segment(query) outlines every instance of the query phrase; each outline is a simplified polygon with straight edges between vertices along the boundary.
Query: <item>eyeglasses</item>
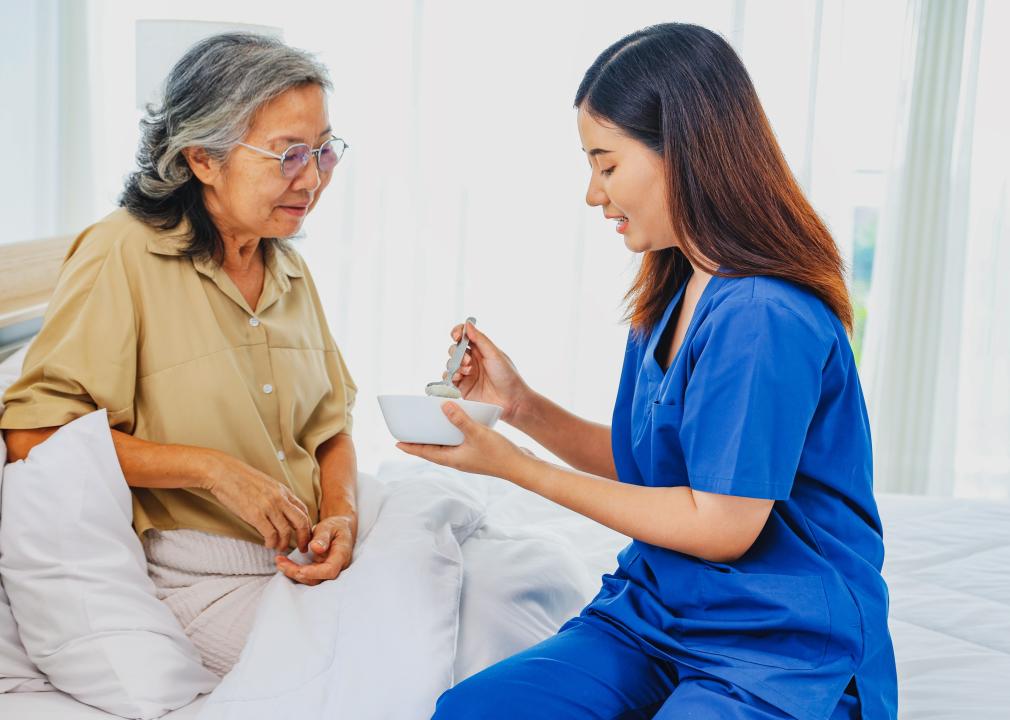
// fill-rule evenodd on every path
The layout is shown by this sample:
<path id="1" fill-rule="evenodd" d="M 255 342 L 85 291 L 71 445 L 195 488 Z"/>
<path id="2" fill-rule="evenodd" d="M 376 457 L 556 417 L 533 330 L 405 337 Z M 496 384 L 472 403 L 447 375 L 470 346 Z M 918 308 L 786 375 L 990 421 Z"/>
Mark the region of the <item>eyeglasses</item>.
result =
<path id="1" fill-rule="evenodd" d="M 239 142 L 238 145 L 279 160 L 282 176 L 288 178 L 297 176 L 308 164 L 311 157 L 315 156 L 318 169 L 322 173 L 331 172 L 339 162 L 349 145 L 342 138 L 331 138 L 314 150 L 307 143 L 291 144 L 281 155 L 265 149 Z"/>

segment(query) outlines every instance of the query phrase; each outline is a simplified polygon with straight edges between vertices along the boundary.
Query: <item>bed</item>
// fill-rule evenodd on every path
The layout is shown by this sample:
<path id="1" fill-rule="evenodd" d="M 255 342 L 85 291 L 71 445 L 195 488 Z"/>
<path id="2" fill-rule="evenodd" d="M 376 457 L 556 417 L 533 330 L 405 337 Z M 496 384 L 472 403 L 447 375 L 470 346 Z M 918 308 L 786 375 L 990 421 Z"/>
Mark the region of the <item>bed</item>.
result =
<path id="1" fill-rule="evenodd" d="M 992 720 L 1010 718 L 1010 503 L 975 500 L 918 497 L 879 494 L 887 551 L 884 572 L 891 591 L 890 623 L 898 662 L 900 717 L 914 720 L 937 718 Z M 535 532 L 537 539 L 551 544 L 578 572 L 566 581 L 578 591 L 569 602 L 573 610 L 595 592 L 600 575 L 612 569 L 615 556 L 628 539 L 553 504 L 493 478 L 472 477 L 465 480 L 478 489 L 486 514 L 484 523 L 467 542 L 484 550 L 464 557 L 478 571 L 498 544 Z M 0 247 L 0 359 L 30 338 L 37 328 L 69 238 L 59 238 Z M 0 717 L 22 720 L 80 720 L 115 717 L 56 691 L 0 694 Z M 460 651 L 469 653 L 471 666 L 481 647 L 503 647 L 471 632 L 460 636 Z M 192 720 L 207 700 L 205 696 L 165 716 L 170 720 Z M 468 578 L 469 567 L 464 565 L 464 610 L 468 583 L 479 584 L 479 572 Z M 541 564 L 536 571 L 550 582 Z M 390 475 L 380 468 L 378 478 Z M 494 654 L 481 661 L 494 661 Z"/>

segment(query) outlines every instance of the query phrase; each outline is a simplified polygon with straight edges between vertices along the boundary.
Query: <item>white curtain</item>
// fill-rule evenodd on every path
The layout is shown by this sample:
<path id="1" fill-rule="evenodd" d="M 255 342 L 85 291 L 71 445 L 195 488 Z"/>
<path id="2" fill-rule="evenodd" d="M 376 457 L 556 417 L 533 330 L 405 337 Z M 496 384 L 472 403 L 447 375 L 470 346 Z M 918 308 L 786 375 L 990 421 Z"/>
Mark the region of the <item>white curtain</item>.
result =
<path id="1" fill-rule="evenodd" d="M 91 84 L 90 15 L 87 0 L 39 0 L 35 2 L 2 2 L 0 8 L 0 131 L 5 139 L 4 170 L 0 175 L 0 208 L 5 221 L 0 243 L 14 242 L 72 232 L 92 220 L 95 204 L 91 192 L 91 137 L 92 105 L 87 91 Z"/>
<path id="2" fill-rule="evenodd" d="M 674 20 L 699 23 L 723 33 L 742 50 L 791 162 L 805 166 L 811 155 L 809 112 L 818 69 L 814 57 L 816 7 L 803 0 L 759 4 L 731 0 L 651 1 L 616 7 L 608 1 L 540 3 L 525 0 L 504 4 L 410 0 L 336 5 L 309 3 L 297 20 L 273 3 L 203 3 L 184 0 L 166 8 L 161 2 L 94 3 L 95 48 L 106 71 L 96 79 L 96 99 L 109 123 L 98 133 L 103 167 L 96 170 L 107 203 L 113 202 L 124 169 L 132 166 L 137 115 L 127 89 L 133 88 L 133 22 L 147 17 L 246 22 L 282 27 L 286 41 L 318 53 L 330 68 L 337 87 L 330 106 L 333 125 L 351 146 L 323 201 L 309 221 L 300 248 L 313 268 L 332 327 L 361 389 L 356 416 L 356 443 L 365 468 L 396 454 L 374 400 L 379 393 L 418 393 L 442 372 L 450 327 L 470 313 L 512 355 L 532 385 L 573 410 L 603 422 L 610 418 L 627 329 L 621 323 L 621 299 L 634 273 L 634 262 L 610 223 L 583 203 L 588 167 L 579 146 L 572 100 L 581 76 L 598 53 L 625 34 L 653 23 Z M 786 17 L 792 32 L 780 32 Z"/>
<path id="3" fill-rule="evenodd" d="M 905 96 L 874 273 L 863 372 L 873 426 L 877 487 L 892 491 L 947 495 L 1010 496 L 1010 400 L 1006 326 L 1010 325 L 1010 305 L 998 261 L 1007 257 L 1006 208 L 1008 108 L 1004 89 L 1006 12 L 1001 3 L 963 0 L 917 0 L 909 4 Z M 1002 122 L 1003 133 L 994 132 L 994 123 Z"/>
<path id="4" fill-rule="evenodd" d="M 969 131 L 973 139 L 966 180 L 970 190 L 966 210 L 967 217 L 964 240 L 960 242 L 965 278 L 962 305 L 959 354 L 958 401 L 956 409 L 955 494 L 1002 498 L 1010 497 L 1010 276 L 1010 152 L 1010 96 L 1006 91 L 1007 71 L 1010 66 L 1010 44 L 1006 43 L 1010 24 L 1010 3 L 990 1 L 977 11 L 985 16 L 977 41 L 978 71 L 973 120 Z"/>
<path id="5" fill-rule="evenodd" d="M 273 2 L 63 0 L 61 24 L 15 18 L 36 43 L 65 45 L 52 26 L 83 28 L 75 47 L 87 57 L 64 72 L 78 72 L 78 81 L 61 83 L 59 146 L 82 151 L 58 186 L 86 206 L 73 217 L 98 217 L 112 208 L 136 149 L 138 112 L 135 108 L 135 21 L 152 18 L 251 23 L 281 27 L 288 42 L 320 54 L 336 81 L 330 120 L 352 146 L 300 242 L 320 287 L 331 325 L 361 389 L 355 436 L 364 468 L 396 454 L 373 399 L 381 392 L 417 393 L 442 370 L 450 326 L 470 313 L 512 355 L 532 385 L 579 413 L 604 422 L 610 417 L 625 337 L 620 301 L 635 269 L 633 259 L 600 213 L 583 205 L 587 173 L 570 104 L 581 75 L 599 52 L 626 33 L 658 21 L 695 21 L 725 35 L 742 54 L 791 166 L 849 258 L 859 268 L 861 220 L 883 211 L 866 361 L 882 487 L 935 492 L 973 492 L 960 479 L 1000 486 L 1007 467 L 1007 284 L 991 271 L 1007 253 L 1006 113 L 998 69 L 1008 67 L 998 26 L 1006 27 L 1006 4 L 989 2 L 982 26 L 980 3 L 911 3 L 915 20 L 903 42 L 905 0 L 683 0 L 475 3 L 458 0 L 388 0 L 376 3 L 302 3 L 296 10 Z M 967 241 L 957 258 L 946 245 L 928 273 L 901 257 L 915 248 L 916 231 L 887 216 L 921 224 L 923 243 L 936 233 L 915 209 L 937 213 Z M 916 325 L 932 339 L 926 366 L 909 349 L 922 339 L 895 340 L 926 287 L 941 296 L 942 336 L 955 344 L 941 347 L 928 322 Z M 925 206 L 897 191 L 886 194 L 888 174 L 915 180 L 894 157 L 912 159 L 922 172 L 947 174 L 943 191 Z M 891 473 L 892 458 L 907 452 L 926 456 L 922 473 Z M 902 96 L 937 109 L 936 118 L 914 124 Z M 43 207 L 32 201 L 58 169 L 48 164 L 19 206 Z M 27 109 L 42 137 L 54 111 Z M 26 225 L 25 237 L 45 235 L 47 211 Z M 916 47 L 920 61 L 902 74 L 901 54 Z M 913 413 L 941 413 L 938 423 L 908 424 Z M 923 142 L 942 117 L 941 143 Z M 954 126 L 937 94 L 954 100 Z M 38 69 L 34 87 L 56 82 Z M 916 376 L 914 387 L 896 391 L 908 374 Z M 864 279 L 852 278 L 860 307 Z M 946 426 L 946 445 L 932 442 Z M 944 29 L 941 5 L 954 25 Z M 941 290 L 935 265 L 944 270 Z"/>

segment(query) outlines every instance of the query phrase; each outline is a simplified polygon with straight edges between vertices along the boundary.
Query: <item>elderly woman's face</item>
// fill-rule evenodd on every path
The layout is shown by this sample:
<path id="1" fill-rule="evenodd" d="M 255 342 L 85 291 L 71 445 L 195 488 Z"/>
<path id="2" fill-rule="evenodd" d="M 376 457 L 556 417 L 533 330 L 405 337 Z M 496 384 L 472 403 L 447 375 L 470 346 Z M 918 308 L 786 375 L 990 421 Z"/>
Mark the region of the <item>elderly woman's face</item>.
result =
<path id="1" fill-rule="evenodd" d="M 311 211 L 332 177 L 332 172 L 320 173 L 314 158 L 294 176 L 286 177 L 282 174 L 279 160 L 238 145 L 223 164 L 195 154 L 189 156 L 191 167 L 205 186 L 205 200 L 212 217 L 223 235 L 238 239 L 291 236 L 299 230 L 307 213 Z M 287 91 L 260 108 L 243 142 L 281 155 L 292 144 L 305 143 L 314 149 L 331 137 L 324 90 L 316 85 L 304 85 Z"/>

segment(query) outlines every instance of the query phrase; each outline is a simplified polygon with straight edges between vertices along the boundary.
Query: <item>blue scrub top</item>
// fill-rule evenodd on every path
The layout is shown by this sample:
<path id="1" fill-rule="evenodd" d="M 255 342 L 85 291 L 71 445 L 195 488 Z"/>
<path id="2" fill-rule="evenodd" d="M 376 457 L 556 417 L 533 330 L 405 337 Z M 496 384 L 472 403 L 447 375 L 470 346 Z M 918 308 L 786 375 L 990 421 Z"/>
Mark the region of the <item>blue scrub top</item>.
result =
<path id="1" fill-rule="evenodd" d="M 837 316 L 814 294 L 786 281 L 766 277 L 712 278 L 703 292 L 680 350 L 665 373 L 658 361 L 669 349 L 656 348 L 681 300 L 683 285 L 669 304 L 661 321 L 648 333 L 630 335 L 612 423 L 613 453 L 620 481 L 645 486 L 688 486 L 698 491 L 775 500 L 768 522 L 749 552 L 733 563 L 715 563 L 635 540 L 619 554 L 619 566 L 582 614 L 619 626 L 651 654 L 693 667 L 742 687 L 801 720 L 827 719 L 854 675 L 865 718 L 896 718 L 897 696 L 895 663 L 887 623 L 888 591 L 880 573 L 883 557 L 882 529 L 873 495 L 869 423 L 849 339 Z"/>

